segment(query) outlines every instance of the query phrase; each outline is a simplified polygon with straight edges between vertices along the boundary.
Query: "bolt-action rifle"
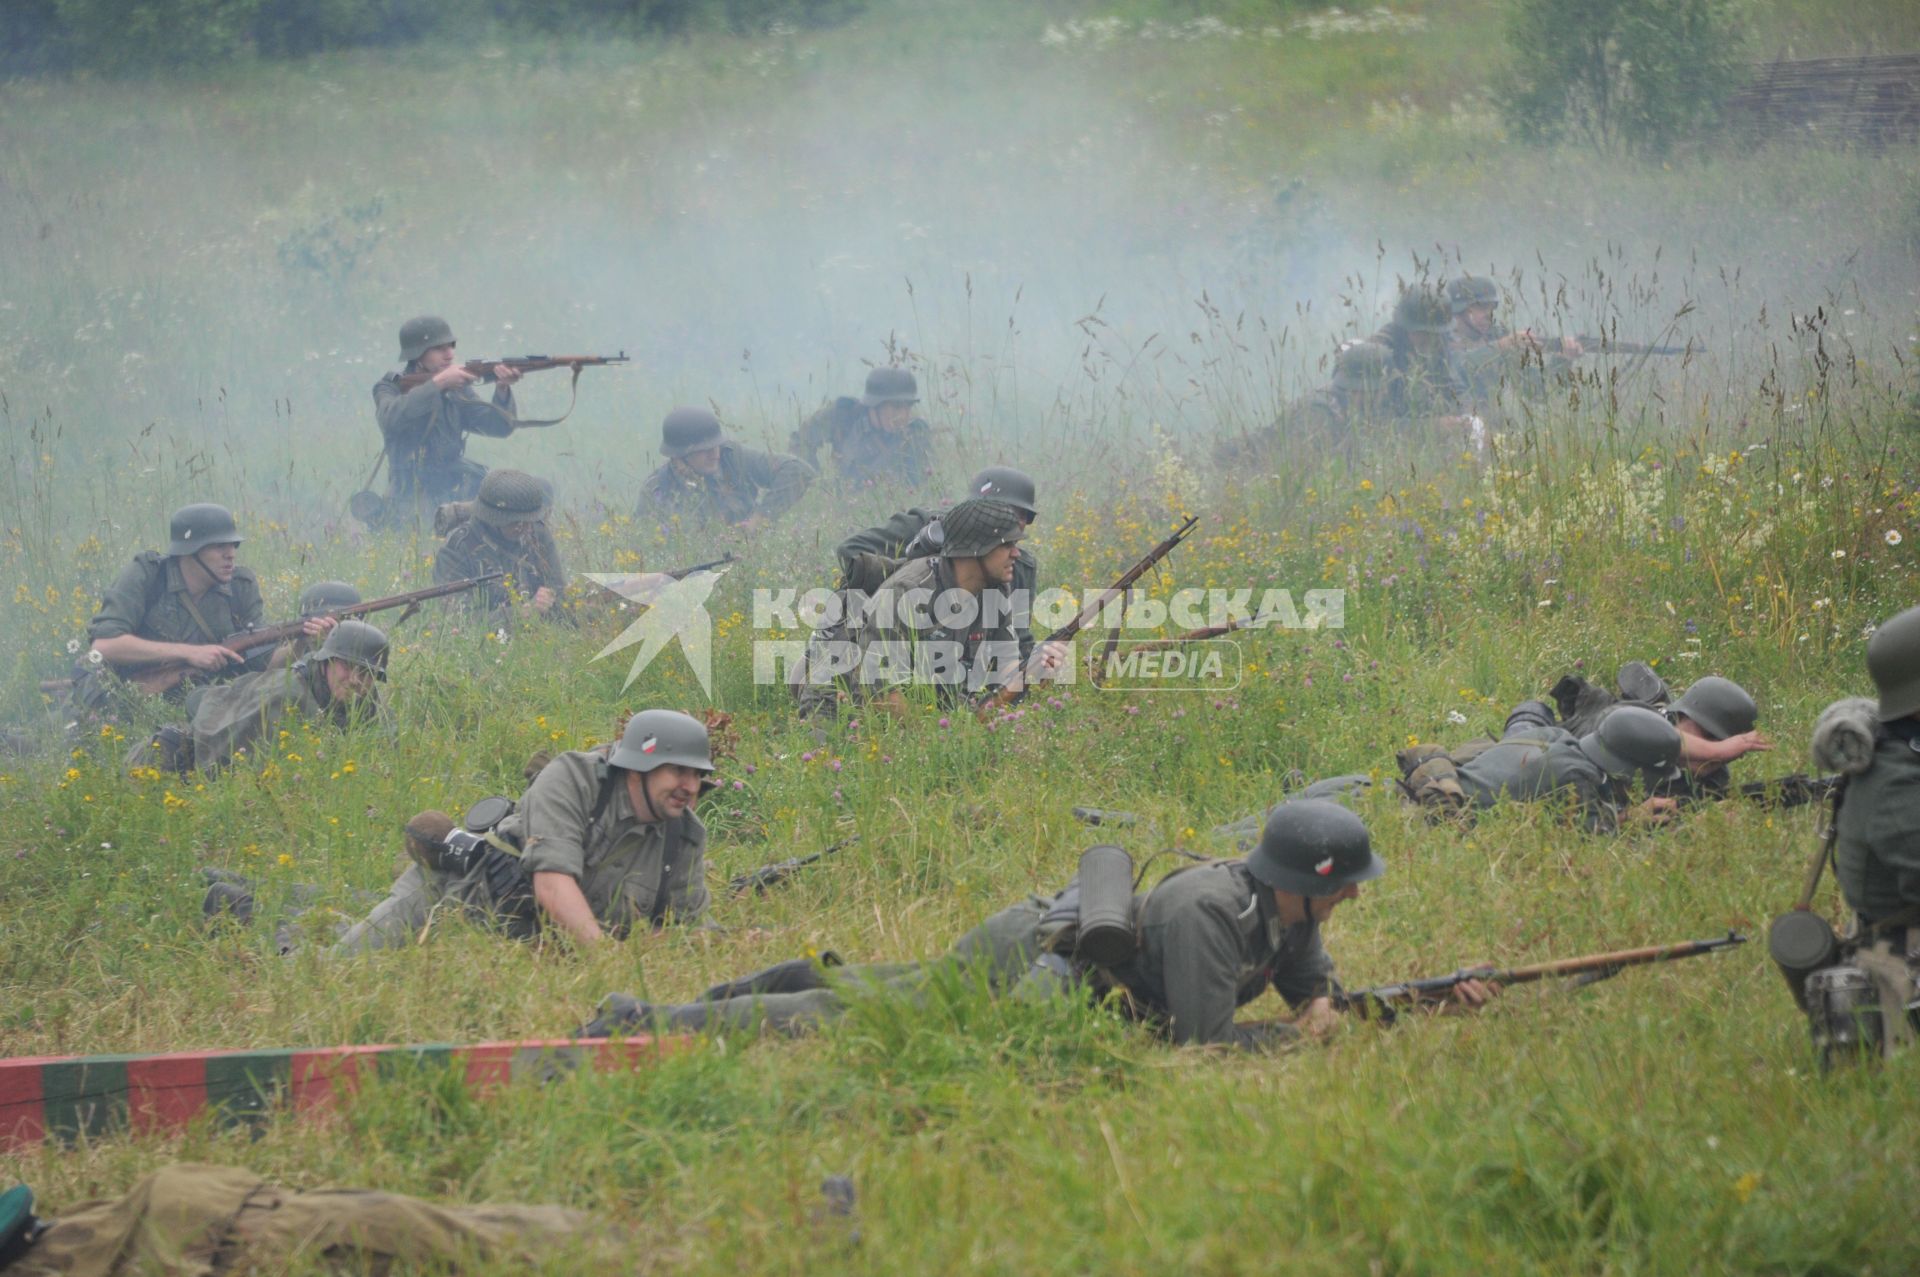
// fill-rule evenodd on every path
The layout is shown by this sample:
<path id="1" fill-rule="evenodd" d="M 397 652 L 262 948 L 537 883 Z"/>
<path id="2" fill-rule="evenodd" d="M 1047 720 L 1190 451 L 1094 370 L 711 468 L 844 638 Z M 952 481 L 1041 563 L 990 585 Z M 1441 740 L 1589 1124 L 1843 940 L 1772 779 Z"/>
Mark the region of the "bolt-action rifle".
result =
<path id="1" fill-rule="evenodd" d="M 1681 356 L 1702 351 L 1703 347 L 1690 344 L 1683 346 L 1648 344 L 1614 339 L 1610 337 L 1595 335 L 1579 335 L 1577 340 L 1588 352 L 1606 351 L 1620 354 L 1637 355 Z"/>
<path id="2" fill-rule="evenodd" d="M 407 609 L 398 620 L 404 623 L 425 601 L 468 591 L 504 577 L 503 570 L 484 575 L 324 611 L 294 621 L 236 632 L 221 640 L 220 645 L 245 657 L 251 652 L 278 645 L 301 636 L 307 621 L 324 616 L 341 620 L 400 607 Z M 184 659 L 112 666 L 116 673 L 147 695 L 161 695 L 176 686 L 194 667 Z M 40 690 L 50 692 L 67 690 L 74 684 L 72 679 L 42 680 Z"/>
<path id="3" fill-rule="evenodd" d="M 1401 1008 L 1444 1003 L 1455 987 L 1471 979 L 1505 985 L 1525 984 L 1549 978 L 1571 978 L 1580 986 L 1608 979 L 1629 967 L 1699 956 L 1746 942 L 1746 937 L 1730 930 L 1725 937 L 1603 953 L 1507 969 L 1485 966 L 1459 969 L 1447 975 L 1343 992 L 1330 999 L 1335 1009 L 1355 1013 L 1370 1019 L 1393 1020 Z"/>
<path id="4" fill-rule="evenodd" d="M 483 382 L 495 381 L 495 367 L 505 366 L 525 374 L 565 367 L 574 370 L 576 380 L 580 370 L 589 366 L 600 366 L 631 362 L 623 351 L 613 356 L 595 355 L 528 355 L 466 361 L 460 366 Z M 401 375 L 397 381 L 402 390 L 410 390 L 431 380 L 435 374 L 419 371 Z"/>
<path id="5" fill-rule="evenodd" d="M 804 868 L 859 842 L 859 835 L 852 835 L 811 854 L 772 863 L 730 879 L 728 886 L 730 895 L 737 897 L 753 894 L 762 894 L 792 877 Z"/>
<path id="6" fill-rule="evenodd" d="M 1088 625 L 1096 621 L 1107 604 L 1116 598 L 1123 597 L 1126 591 L 1183 541 L 1199 523 L 1199 516 L 1188 516 L 1173 532 L 1156 545 L 1065 625 L 1048 636 L 1044 643 L 1067 642 Z M 1040 654 L 1037 649 L 1025 667 L 980 705 L 979 712 L 982 717 L 1012 704 L 1025 690 L 1030 677 L 1039 667 Z"/>

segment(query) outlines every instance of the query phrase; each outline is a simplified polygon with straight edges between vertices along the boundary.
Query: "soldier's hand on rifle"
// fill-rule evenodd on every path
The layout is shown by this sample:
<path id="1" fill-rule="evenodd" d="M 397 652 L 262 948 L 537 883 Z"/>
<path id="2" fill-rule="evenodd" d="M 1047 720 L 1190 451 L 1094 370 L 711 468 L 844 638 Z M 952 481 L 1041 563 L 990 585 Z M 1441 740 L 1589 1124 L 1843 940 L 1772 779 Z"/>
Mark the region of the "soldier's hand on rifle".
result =
<path id="1" fill-rule="evenodd" d="M 521 370 L 510 365 L 504 364 L 497 364 L 490 369 L 496 383 L 501 387 L 510 387 L 519 381 L 524 375 Z"/>
<path id="2" fill-rule="evenodd" d="M 478 375 L 470 371 L 460 364 L 452 364 L 434 375 L 431 379 L 431 383 L 441 390 L 450 390 L 471 384 L 479 380 Z"/>
<path id="3" fill-rule="evenodd" d="M 1454 986 L 1449 992 L 1448 999 L 1439 1009 L 1441 1014 L 1457 1014 L 1481 1010 L 1502 992 L 1501 986 L 1497 983 L 1470 978 Z"/>
<path id="4" fill-rule="evenodd" d="M 323 640 L 325 635 L 338 624 L 338 618 L 328 615 L 308 617 L 302 623 L 302 635 L 305 640 Z"/>
<path id="5" fill-rule="evenodd" d="M 1312 1000 L 1296 1015 L 1292 1022 L 1294 1028 L 1303 1035 L 1318 1041 L 1325 1041 L 1339 1023 L 1339 1015 L 1329 998 L 1321 997 Z"/>
<path id="6" fill-rule="evenodd" d="M 242 663 L 245 658 L 231 649 L 221 645 L 181 645 L 179 657 L 195 669 L 210 672 L 217 672 L 230 664 Z"/>
<path id="7" fill-rule="evenodd" d="M 1629 821 L 1656 826 L 1664 825 L 1671 822 L 1678 813 L 1679 804 L 1677 799 L 1670 797 L 1653 797 L 1626 810 L 1626 817 Z"/>
<path id="8" fill-rule="evenodd" d="M 910 708 L 903 694 L 897 687 L 870 702 L 876 710 L 897 721 L 903 721 L 910 715 Z"/>
<path id="9" fill-rule="evenodd" d="M 550 610 L 557 598 L 556 592 L 552 588 L 543 586 L 536 590 L 529 602 L 531 607 L 538 613 L 545 613 Z"/>
<path id="10" fill-rule="evenodd" d="M 1070 646 L 1066 641 L 1050 640 L 1039 645 L 1034 654 L 1037 670 L 1042 676 L 1051 678 L 1064 668 L 1067 662 Z"/>
<path id="11" fill-rule="evenodd" d="M 1559 339 L 1558 345 L 1560 354 L 1569 358 L 1579 358 L 1585 354 L 1584 346 L 1576 337 L 1564 336 Z"/>

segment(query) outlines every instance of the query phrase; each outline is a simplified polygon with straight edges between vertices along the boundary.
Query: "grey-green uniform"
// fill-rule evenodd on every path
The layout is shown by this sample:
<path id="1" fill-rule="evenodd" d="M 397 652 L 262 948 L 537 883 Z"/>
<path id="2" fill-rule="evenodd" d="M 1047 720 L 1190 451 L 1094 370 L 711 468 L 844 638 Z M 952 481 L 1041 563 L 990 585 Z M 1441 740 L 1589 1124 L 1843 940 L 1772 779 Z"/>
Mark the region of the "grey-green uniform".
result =
<path id="1" fill-rule="evenodd" d="M 628 766 L 613 762 L 643 748 L 652 722 L 661 716 L 694 724 L 704 753 L 705 730 L 687 716 L 655 710 L 633 716 L 617 749 L 564 752 L 542 768 L 517 806 L 493 832 L 508 845 L 516 846 L 526 874 L 559 873 L 574 878 L 600 926 L 611 936 L 623 939 L 633 928 L 699 921 L 708 909 L 705 826 L 691 809 L 676 820 L 647 820 L 632 806 L 624 779 Z M 487 885 L 476 871 L 460 874 L 415 863 L 394 884 L 388 897 L 339 941 L 333 952 L 339 956 L 409 944 L 442 904 L 487 908 Z"/>
<path id="2" fill-rule="evenodd" d="M 473 501 L 452 509 L 464 509 L 468 517 L 456 523 L 434 556 L 433 580 L 440 585 L 500 571 L 507 577 L 450 597 L 449 606 L 505 616 L 516 596 L 529 600 L 543 587 L 561 596 L 567 587 L 567 576 L 560 552 L 547 522 L 551 492 L 546 482 L 523 471 L 505 469 L 490 471 Z M 517 524 L 529 525 L 523 539 L 515 540 L 502 530 Z M 558 620 L 569 616 L 557 598 L 545 615 Z"/>
<path id="3" fill-rule="evenodd" d="M 990 583 L 955 614 L 943 613 L 939 600 L 962 595 L 953 560 L 981 557 L 1025 537 L 1025 523 L 1018 508 L 1003 500 L 981 497 L 957 503 L 942 519 L 943 535 L 939 554 L 907 561 L 873 593 L 852 634 L 862 653 L 862 677 L 878 690 L 916 683 L 934 685 L 941 704 L 952 704 L 999 686 L 1018 672 L 1022 658 L 1020 631 L 1027 626 L 1031 599 L 1018 597 L 1006 587 Z M 912 600 L 923 596 L 928 602 L 917 608 Z"/>
<path id="4" fill-rule="evenodd" d="M 1535 396 L 1546 390 L 1549 377 L 1558 377 L 1572 368 L 1573 361 L 1564 354 L 1559 339 L 1541 339 L 1537 351 L 1501 347 L 1500 342 L 1511 335 L 1511 329 L 1492 317 L 1479 329 L 1463 318 L 1468 310 L 1476 306 L 1498 307 L 1501 299 L 1497 283 L 1485 276 L 1463 276 L 1448 282 L 1446 291 L 1454 320 L 1451 332 L 1452 355 L 1463 387 L 1474 410 L 1484 412 L 1495 410 L 1502 390 L 1510 387 Z"/>
<path id="5" fill-rule="evenodd" d="M 510 436 L 518 424 L 512 390 L 506 385 L 497 386 L 490 401 L 482 400 L 469 385 L 445 390 L 427 380 L 407 390 L 400 385 L 402 377 L 416 371 L 416 361 L 429 349 L 455 341 L 446 320 L 433 316 L 420 316 L 402 325 L 399 354 L 406 366 L 375 383 L 372 392 L 389 471 L 386 520 L 394 523 L 430 510 L 441 503 L 473 497 L 487 473 L 486 468 L 464 456 L 468 434 L 499 438 Z"/>
<path id="6" fill-rule="evenodd" d="M 1276 808 L 1253 856 L 1180 869 L 1132 901 L 1136 947 L 1133 955 L 1104 969 L 1077 972 L 1095 990 L 1121 989 L 1125 1009 L 1178 1044 L 1225 1044 L 1249 1050 L 1291 1042 L 1298 1034 L 1286 1024 L 1240 1025 L 1234 1012 L 1271 988 L 1294 1006 L 1341 991 L 1310 910 L 1292 926 L 1279 921 L 1275 888 L 1307 895 L 1330 894 L 1382 871 L 1357 817 L 1329 803 L 1288 803 Z M 695 1030 L 764 1026 L 792 1033 L 843 1014 L 848 996 L 920 997 L 928 980 L 941 972 L 984 981 L 995 991 L 1048 992 L 1060 987 L 1056 964 L 1047 963 L 1051 910 L 1060 898 L 1032 897 L 998 913 L 957 941 L 945 957 L 933 963 L 795 969 L 792 963 L 710 990 L 700 1002 L 659 1007 L 622 994 L 608 998 L 584 1034 L 592 1037 L 645 1024 Z"/>
<path id="7" fill-rule="evenodd" d="M 1876 715 L 1880 723 L 1869 764 L 1848 779 L 1837 821 L 1836 872 L 1844 897 L 1866 925 L 1878 923 L 1899 914 L 1920 912 L 1920 606 L 1901 613 L 1880 626 L 1869 642 L 1867 662 L 1879 691 Z M 1909 934 L 1920 934 L 1920 913 L 1904 925 Z"/>
<path id="8" fill-rule="evenodd" d="M 770 520 L 779 517 L 800 500 L 816 476 L 813 468 L 799 458 L 746 447 L 727 439 L 715 414 L 702 407 L 681 407 L 669 413 L 663 423 L 663 452 L 670 460 L 643 481 L 634 514 L 635 522 L 667 532 L 694 529 L 713 521 L 735 526 L 755 517 Z M 717 468 L 713 474 L 700 473 L 680 459 L 707 450 L 717 450 Z"/>
<path id="9" fill-rule="evenodd" d="M 844 588 L 871 595 L 907 560 L 941 553 L 945 537 L 943 519 L 951 506 L 935 507 L 912 507 L 894 514 L 883 523 L 849 535 L 835 549 Z M 1025 473 L 1009 467 L 994 466 L 983 469 L 970 480 L 968 496 L 1002 500 L 1019 511 L 1029 522 L 1038 515 L 1033 480 Z M 1031 606 L 1038 592 L 1038 559 L 1023 543 L 1017 547 L 1011 590 L 1026 603 L 1014 628 L 1023 664 L 1029 657 L 1034 643 L 1029 622 Z"/>
<path id="10" fill-rule="evenodd" d="M 477 1260 L 525 1269 L 568 1253 L 592 1270 L 612 1271 L 629 1255 L 629 1249 L 577 1211 L 557 1207 L 496 1204 L 445 1207 L 400 1194 L 358 1189 L 295 1191 L 270 1184 L 243 1168 L 182 1162 L 148 1173 L 119 1197 L 81 1201 L 22 1235 L 19 1253 L 0 1255 L 0 1267 L 11 1277 L 210 1277 L 220 1273 L 312 1271 L 459 1271 Z"/>
<path id="11" fill-rule="evenodd" d="M 820 448 L 829 447 L 841 485 L 861 487 L 895 484 L 911 489 L 921 487 L 932 478 L 935 462 L 932 428 L 925 420 L 913 416 L 899 432 L 884 430 L 874 422 L 872 409 L 888 403 L 918 403 L 916 378 L 908 369 L 876 368 L 869 373 L 862 397 L 839 397 L 817 410 L 793 433 L 788 450 L 818 470 Z"/>
<path id="12" fill-rule="evenodd" d="M 90 642 L 130 635 L 155 642 L 200 645 L 219 644 L 232 634 L 260 626 L 265 617 L 256 575 L 246 566 L 236 566 L 229 582 L 215 582 L 198 597 L 191 593 L 181 563 L 205 547 L 242 542 L 231 513 L 219 505 L 197 504 L 183 507 L 171 516 L 169 552 L 140 552 L 107 588 L 86 633 Z M 72 693 L 74 704 L 94 711 L 103 710 L 124 684 L 107 668 L 80 669 Z M 264 668 L 272 653 L 264 647 L 252 653 L 244 664 L 231 665 L 216 675 L 196 670 L 167 692 L 168 699 L 180 700 L 191 686 Z"/>
<path id="13" fill-rule="evenodd" d="M 1454 415 L 1467 410 L 1468 389 L 1450 348 L 1451 308 L 1443 296 L 1430 286 L 1417 285 L 1404 291 L 1396 304 L 1394 317 L 1370 339 L 1387 351 L 1387 372 L 1380 394 L 1380 415 L 1405 420 Z M 1429 353 L 1420 353 L 1416 337 L 1432 337 Z"/>
<path id="14" fill-rule="evenodd" d="M 1222 440 L 1214 449 L 1214 463 L 1224 468 L 1269 463 L 1279 456 L 1284 445 L 1308 446 L 1344 443 L 1352 438 L 1354 426 L 1384 414 L 1384 394 L 1390 374 L 1391 355 L 1387 348 L 1373 341 L 1357 341 L 1345 345 L 1336 353 L 1331 383 L 1291 403 L 1275 423 L 1252 433 Z"/>

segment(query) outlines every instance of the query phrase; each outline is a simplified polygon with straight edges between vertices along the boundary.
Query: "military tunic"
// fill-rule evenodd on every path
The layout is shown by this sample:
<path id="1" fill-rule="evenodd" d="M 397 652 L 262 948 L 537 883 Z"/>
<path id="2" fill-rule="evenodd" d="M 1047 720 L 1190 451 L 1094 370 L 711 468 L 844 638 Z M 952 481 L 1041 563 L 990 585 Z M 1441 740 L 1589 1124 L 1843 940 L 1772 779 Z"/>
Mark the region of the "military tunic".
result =
<path id="1" fill-rule="evenodd" d="M 925 484 L 932 476 L 935 463 L 932 428 L 923 418 L 912 418 L 898 434 L 882 430 L 873 424 L 869 410 L 858 398 L 840 397 L 818 410 L 794 432 L 788 450 L 817 470 L 819 448 L 830 446 L 837 475 L 842 484 L 862 487 L 893 483 L 915 488 Z"/>
<path id="2" fill-rule="evenodd" d="M 372 388 L 377 420 L 382 433 L 389 467 L 388 503 L 417 502 L 423 507 L 474 497 L 487 468 L 465 458 L 466 438 L 471 433 L 500 439 L 512 434 L 517 422 L 511 387 L 498 386 L 490 402 L 481 400 L 470 385 L 446 391 L 427 381 L 407 390 L 400 387 L 401 372 L 387 374 Z"/>
<path id="3" fill-rule="evenodd" d="M 1579 824 L 1588 832 L 1613 832 L 1617 827 L 1620 812 L 1612 800 L 1613 786 L 1608 774 L 1579 749 L 1576 738 L 1562 728 L 1511 721 L 1503 738 L 1460 763 L 1455 776 L 1474 808 L 1487 809 L 1503 801 L 1538 801 L 1554 798 L 1570 801 Z"/>
<path id="4" fill-rule="evenodd" d="M 550 761 L 496 832 L 506 841 L 518 843 L 526 873 L 554 872 L 574 878 L 600 926 L 610 935 L 623 939 L 637 924 L 645 929 L 658 915 L 662 921 L 694 922 L 704 917 L 710 898 L 706 882 L 706 827 L 691 810 L 684 815 L 670 855 L 666 822 L 640 820 L 628 799 L 624 770 L 606 768 L 600 751 L 568 751 Z M 474 873 L 463 878 L 415 865 L 406 870 L 383 902 L 334 947 L 337 956 L 406 945 L 425 926 L 439 902 L 473 900 L 477 885 Z"/>
<path id="5" fill-rule="evenodd" d="M 371 701 L 357 703 L 332 700 L 322 662 L 308 660 L 287 668 L 251 673 L 228 683 L 196 692 L 190 700 L 194 763 L 201 772 L 212 773 L 231 765 L 242 751 L 259 759 L 262 737 L 272 743 L 281 727 L 300 721 L 345 728 L 359 712 L 374 720 L 384 716 L 384 704 L 376 688 Z"/>
<path id="6" fill-rule="evenodd" d="M 213 585 L 197 599 L 190 594 L 178 559 L 153 551 L 140 552 L 105 591 L 99 609 L 88 625 L 88 641 L 131 635 L 154 642 L 200 645 L 218 644 L 234 633 L 259 627 L 263 621 L 263 605 L 256 578 L 250 567 L 237 567 L 230 581 Z M 194 670 L 166 694 L 168 699 L 179 701 L 189 687 L 264 668 L 273 651 L 269 646 L 251 653 L 243 665 L 231 665 L 217 674 Z M 102 710 L 118 684 L 107 669 L 88 669 L 77 679 L 73 694 L 76 704 Z"/>
<path id="7" fill-rule="evenodd" d="M 490 613 L 503 612 L 511 606 L 514 594 L 530 599 L 540 588 L 551 588 L 558 596 L 566 591 L 567 577 L 558 547 L 546 520 L 537 520 L 525 543 L 511 541 L 477 518 L 469 518 L 455 527 L 434 557 L 433 581 L 441 585 L 503 570 L 507 577 L 449 597 L 449 606 Z M 557 617 L 564 615 L 557 603 L 548 615 Z"/>
<path id="8" fill-rule="evenodd" d="M 936 555 L 909 560 L 882 584 L 853 626 L 853 638 L 863 651 L 861 676 L 881 688 L 903 686 L 920 680 L 935 683 L 941 703 L 949 704 L 1005 682 L 1018 671 L 1022 654 L 1018 630 L 1028 627 L 1030 600 L 1023 601 L 1003 587 L 994 586 L 975 597 L 968 624 L 945 624 L 937 601 L 949 591 L 958 591 L 949 561 Z M 926 602 L 913 607 L 918 591 L 925 591 Z"/>
<path id="9" fill-rule="evenodd" d="M 1107 972 L 1133 999 L 1137 1010 L 1179 1044 L 1226 1044 L 1249 1049 L 1297 1037 L 1290 1025 L 1245 1026 L 1234 1024 L 1234 1012 L 1271 987 L 1293 1006 L 1341 991 L 1312 916 L 1290 927 L 1279 922 L 1273 891 L 1256 882 L 1241 861 L 1226 861 L 1175 871 L 1134 902 L 1141 948 L 1131 960 Z"/>
<path id="10" fill-rule="evenodd" d="M 1438 351 L 1423 358 L 1413 351 L 1411 334 L 1391 322 L 1370 340 L 1390 350 L 1389 372 L 1377 398 L 1378 415 L 1405 420 L 1454 415 L 1470 410 L 1468 388 L 1461 370 L 1452 353 L 1448 336 L 1442 335 Z"/>
<path id="11" fill-rule="evenodd" d="M 1132 1011 L 1177 1043 L 1255 1048 L 1295 1040 L 1297 1032 L 1287 1025 L 1236 1025 L 1233 1012 L 1271 987 L 1294 1005 L 1341 990 L 1311 918 L 1290 927 L 1279 924 L 1272 891 L 1258 886 L 1239 861 L 1202 865 L 1172 874 L 1134 902 L 1142 946 L 1133 958 L 1103 974 L 1127 990 Z M 1041 930 L 1051 900 L 1035 897 L 1001 910 L 958 940 L 944 957 L 933 962 L 847 966 L 819 973 L 816 989 L 740 996 L 652 1009 L 660 1023 L 675 1029 L 748 1028 L 761 1024 L 791 1033 L 843 1015 L 849 998 L 864 995 L 922 1000 L 929 976 L 943 969 L 965 980 L 981 977 L 996 993 L 1016 990 L 1028 979 L 1041 952 Z M 616 996 L 609 1004 L 636 1009 L 635 1000 Z M 1049 977 L 1037 976 L 1035 989 L 1054 988 Z"/>
<path id="12" fill-rule="evenodd" d="M 1910 718 L 1882 725 L 1882 735 L 1876 743 L 1871 766 L 1862 774 L 1849 778 L 1837 823 L 1836 875 L 1845 900 L 1869 924 L 1920 904 L 1920 721 Z"/>
<path id="13" fill-rule="evenodd" d="M 635 522 L 667 529 L 696 527 L 715 519 L 735 526 L 757 515 L 769 520 L 778 517 L 799 501 L 816 476 L 812 468 L 798 458 L 730 444 L 722 444 L 719 474 L 682 477 L 669 461 L 644 480 L 634 513 Z"/>
<path id="14" fill-rule="evenodd" d="M 835 548 L 846 586 L 871 594 L 904 564 L 900 560 L 938 554 L 944 541 L 941 519 L 945 509 L 913 507 L 890 516 L 884 523 L 850 535 Z M 1024 601 L 1015 629 L 1021 663 L 1028 661 L 1034 644 L 1030 626 L 1030 612 L 1037 594 L 1038 558 L 1023 544 L 1017 546 L 1011 587 L 1016 597 Z"/>

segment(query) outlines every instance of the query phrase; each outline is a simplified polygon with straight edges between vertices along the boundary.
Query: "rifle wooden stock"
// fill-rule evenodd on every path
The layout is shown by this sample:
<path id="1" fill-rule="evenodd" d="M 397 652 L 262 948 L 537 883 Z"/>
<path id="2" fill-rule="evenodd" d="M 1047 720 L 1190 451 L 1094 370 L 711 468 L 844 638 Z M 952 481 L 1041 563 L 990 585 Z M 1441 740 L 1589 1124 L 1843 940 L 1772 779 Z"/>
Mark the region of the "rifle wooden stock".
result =
<path id="1" fill-rule="evenodd" d="M 592 355 L 530 355 L 466 361 L 459 366 L 486 383 L 495 380 L 493 369 L 499 366 L 507 366 L 524 374 L 566 367 L 577 372 L 584 367 L 630 362 L 629 357 L 622 352 L 614 356 Z M 431 380 L 434 375 L 426 372 L 414 372 L 401 375 L 397 382 L 403 390 L 411 390 Z"/>
<path id="2" fill-rule="evenodd" d="M 1612 976 L 1629 967 L 1699 956 L 1746 942 L 1746 937 L 1730 930 L 1725 937 L 1622 950 L 1505 969 L 1488 966 L 1464 968 L 1443 976 L 1344 992 L 1330 999 L 1337 1010 L 1391 1019 L 1397 1007 L 1433 1004 L 1446 1001 L 1455 987 L 1471 979 L 1504 985 L 1524 984 L 1550 978 L 1573 978 L 1589 984 Z"/>
<path id="3" fill-rule="evenodd" d="M 719 559 L 682 568 L 667 571 L 665 575 L 677 581 L 699 572 L 716 570 L 729 565 L 737 561 L 737 557 L 733 551 L 729 550 Z"/>
<path id="4" fill-rule="evenodd" d="M 289 622 L 230 634 L 218 644 L 243 655 L 300 637 L 308 620 L 325 617 L 341 620 L 404 606 L 410 615 L 422 602 L 471 590 L 506 576 L 502 570 L 476 577 L 320 612 Z M 195 667 L 182 659 L 132 666 L 112 666 L 114 672 L 147 694 L 161 694 L 176 685 Z M 42 691 L 65 690 L 74 680 L 45 680 L 41 685 Z"/>
<path id="5" fill-rule="evenodd" d="M 1198 524 L 1200 517 L 1189 515 L 1172 533 L 1157 544 L 1069 622 L 1049 636 L 1043 643 L 1068 642 L 1084 628 L 1096 620 L 1107 603 L 1120 596 L 1182 542 Z M 996 709 L 1003 709 L 1013 703 L 1025 689 L 1031 673 L 1038 668 L 1039 654 L 1037 650 L 1027 665 L 980 706 L 979 712 L 982 717 Z"/>

